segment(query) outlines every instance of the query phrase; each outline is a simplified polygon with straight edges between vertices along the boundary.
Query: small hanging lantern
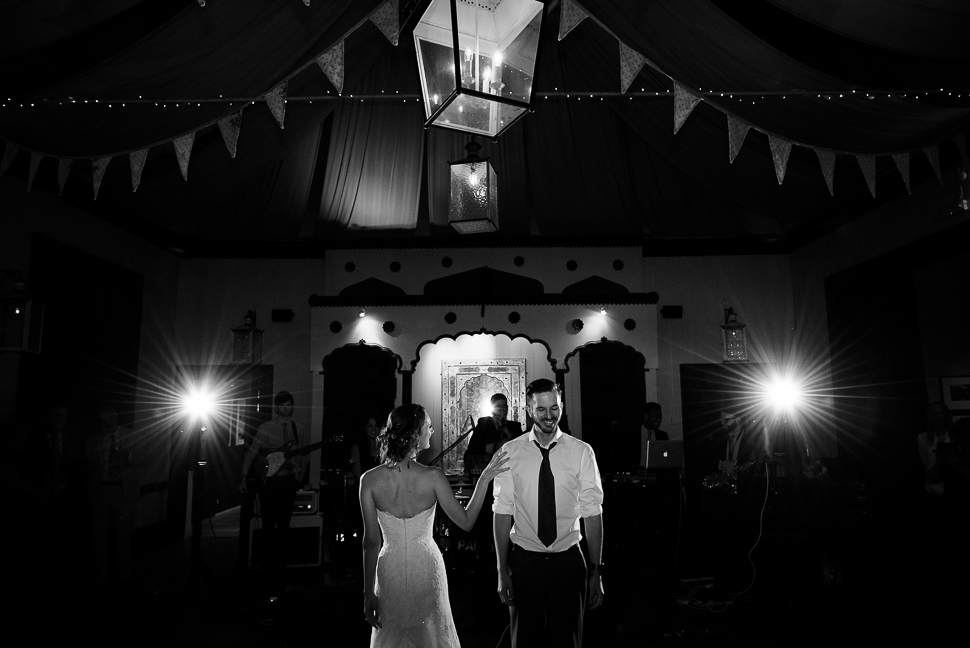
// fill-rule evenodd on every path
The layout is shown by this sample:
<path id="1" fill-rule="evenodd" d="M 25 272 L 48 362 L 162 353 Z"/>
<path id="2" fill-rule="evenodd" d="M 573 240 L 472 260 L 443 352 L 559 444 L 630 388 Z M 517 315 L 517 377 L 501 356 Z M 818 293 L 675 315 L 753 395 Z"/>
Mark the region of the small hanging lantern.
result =
<path id="1" fill-rule="evenodd" d="M 540 41 L 544 3 L 536 0 L 433 0 L 413 30 L 426 114 L 426 127 L 437 126 L 496 138 L 534 107 L 534 77 Z"/>
<path id="2" fill-rule="evenodd" d="M 745 325 L 737 321 L 737 316 L 732 306 L 724 310 L 725 320 L 725 324 L 721 326 L 722 334 L 723 362 L 748 362 L 748 357 L 746 348 Z"/>
<path id="3" fill-rule="evenodd" d="M 449 222 L 455 230 L 462 234 L 492 232 L 498 231 L 499 224 L 498 217 L 497 177 L 487 158 L 479 157 L 478 152 L 482 147 L 473 140 L 466 145 L 467 157 L 463 160 L 450 163 L 451 175 L 451 187 L 449 211 Z"/>
<path id="4" fill-rule="evenodd" d="M 245 314 L 243 325 L 232 329 L 232 345 L 230 362 L 234 364 L 261 364 L 263 330 L 256 328 L 256 310 L 250 310 Z"/>
<path id="5" fill-rule="evenodd" d="M 0 353 L 8 352 L 21 353 L 40 353 L 44 311 L 44 306 L 31 298 L 27 290 L 26 282 L 23 278 L 21 271 L 13 271 L 6 274 L 11 280 L 11 290 L 0 295 Z"/>

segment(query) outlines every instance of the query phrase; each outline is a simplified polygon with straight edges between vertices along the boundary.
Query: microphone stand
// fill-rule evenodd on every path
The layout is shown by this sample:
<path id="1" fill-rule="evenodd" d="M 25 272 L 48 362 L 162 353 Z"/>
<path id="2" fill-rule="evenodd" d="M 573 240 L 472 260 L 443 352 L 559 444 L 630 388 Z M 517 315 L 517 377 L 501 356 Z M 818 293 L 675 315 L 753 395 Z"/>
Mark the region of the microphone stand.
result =
<path id="1" fill-rule="evenodd" d="M 474 426 L 472 423 L 472 418 L 469 414 L 468 421 L 469 425 L 467 430 L 456 440 L 431 461 L 428 465 L 434 465 L 446 454 L 455 447 L 463 440 L 471 434 L 474 430 Z"/>

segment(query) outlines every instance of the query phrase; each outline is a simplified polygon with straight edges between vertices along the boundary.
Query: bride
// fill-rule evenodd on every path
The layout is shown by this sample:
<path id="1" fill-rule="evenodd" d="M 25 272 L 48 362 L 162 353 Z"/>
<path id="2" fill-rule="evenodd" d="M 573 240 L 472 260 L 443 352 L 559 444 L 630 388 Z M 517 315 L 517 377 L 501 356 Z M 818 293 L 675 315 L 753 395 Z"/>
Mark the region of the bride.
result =
<path id="1" fill-rule="evenodd" d="M 364 522 L 363 551 L 365 590 L 364 615 L 372 626 L 371 647 L 459 648 L 459 644 L 450 607 L 444 562 L 432 535 L 435 506 L 439 504 L 450 519 L 467 532 L 473 528 L 481 508 L 488 483 L 499 473 L 507 471 L 505 452 L 497 453 L 482 473 L 466 509 L 458 502 L 442 469 L 422 465 L 414 461 L 417 453 L 429 447 L 433 429 L 426 411 L 420 404 L 400 406 L 392 411 L 378 438 L 383 463 L 361 477 L 359 495 Z"/>

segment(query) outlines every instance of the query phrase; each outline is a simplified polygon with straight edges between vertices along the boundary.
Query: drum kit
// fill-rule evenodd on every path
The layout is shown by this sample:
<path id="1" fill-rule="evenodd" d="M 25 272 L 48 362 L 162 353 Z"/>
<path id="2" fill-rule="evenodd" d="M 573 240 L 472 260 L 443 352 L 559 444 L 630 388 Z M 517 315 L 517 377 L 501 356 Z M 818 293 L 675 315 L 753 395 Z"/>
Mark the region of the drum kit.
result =
<path id="1" fill-rule="evenodd" d="M 433 531 L 435 540 L 444 557 L 446 567 L 450 570 L 472 573 L 476 571 L 478 556 L 477 540 L 474 533 L 465 531 L 459 527 L 438 506 Z M 462 506 L 466 507 L 470 499 L 480 474 L 448 476 L 455 497 Z"/>

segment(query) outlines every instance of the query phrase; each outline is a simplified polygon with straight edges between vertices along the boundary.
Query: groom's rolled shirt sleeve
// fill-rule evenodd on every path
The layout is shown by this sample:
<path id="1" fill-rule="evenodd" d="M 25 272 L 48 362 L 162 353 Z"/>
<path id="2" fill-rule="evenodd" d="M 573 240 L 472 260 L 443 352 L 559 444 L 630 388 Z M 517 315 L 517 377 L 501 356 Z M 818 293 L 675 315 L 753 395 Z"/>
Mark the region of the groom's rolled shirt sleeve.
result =
<path id="1" fill-rule="evenodd" d="M 601 477 L 598 468 L 593 450 L 587 445 L 582 456 L 580 468 L 580 485 L 579 504 L 581 517 L 586 518 L 602 514 L 604 495 Z"/>
<path id="2" fill-rule="evenodd" d="M 497 514 L 514 515 L 514 483 L 512 461 L 510 456 L 510 470 L 496 475 L 493 481 L 493 498 L 492 511 Z"/>

